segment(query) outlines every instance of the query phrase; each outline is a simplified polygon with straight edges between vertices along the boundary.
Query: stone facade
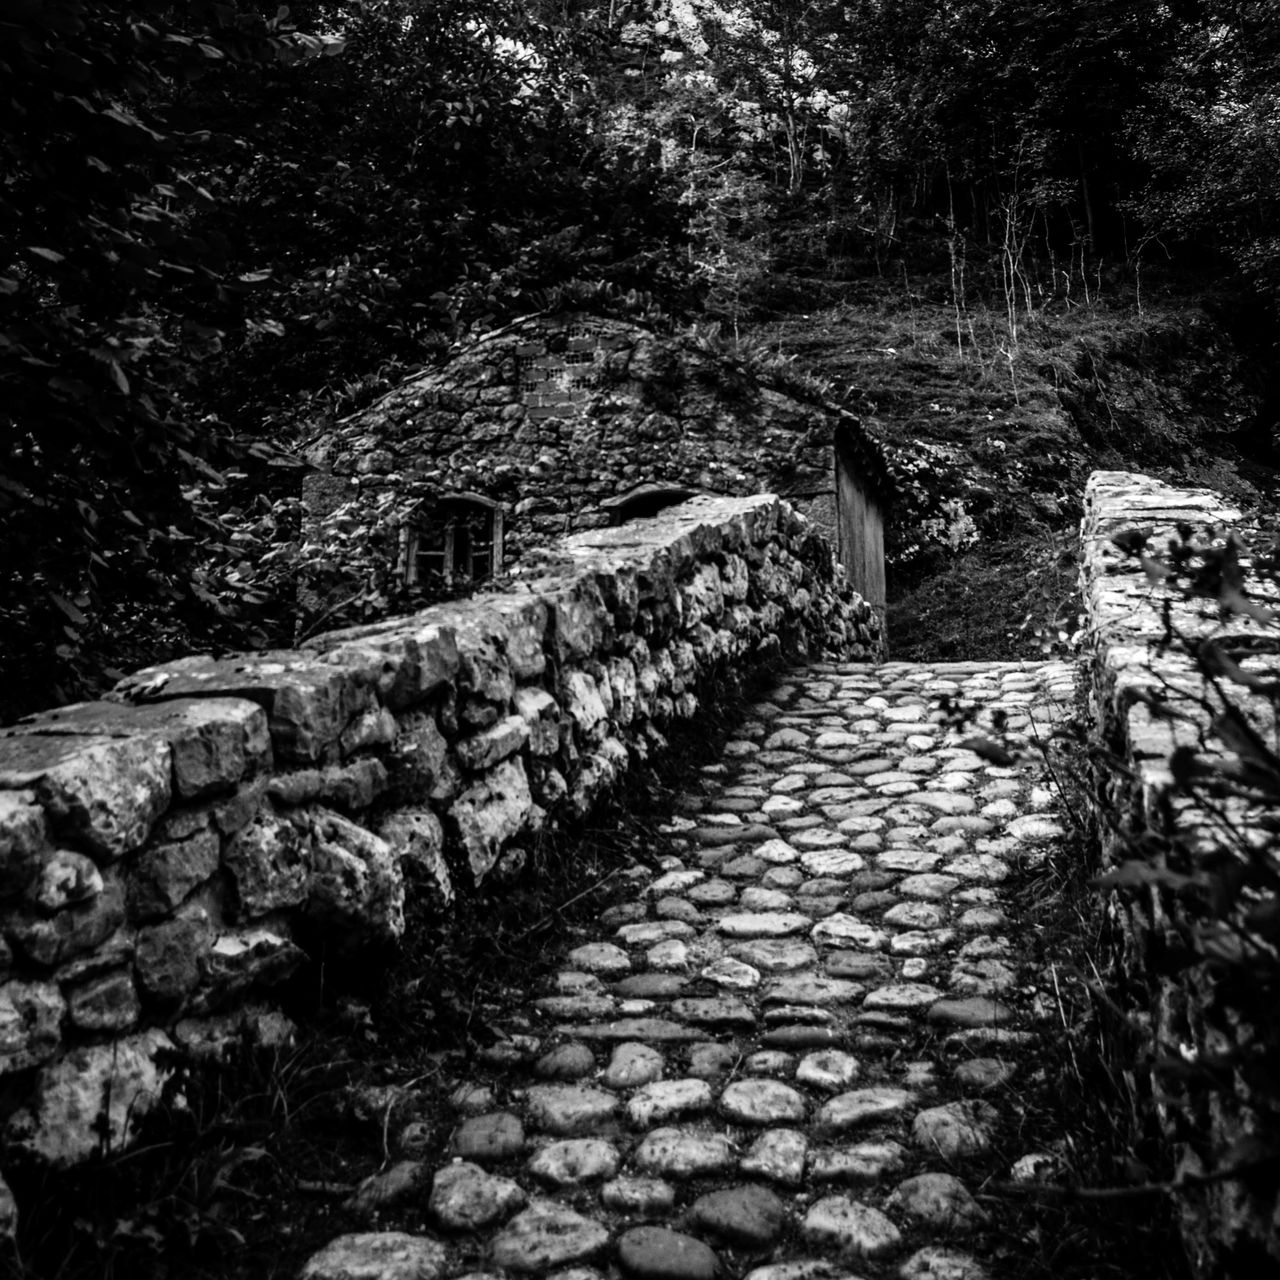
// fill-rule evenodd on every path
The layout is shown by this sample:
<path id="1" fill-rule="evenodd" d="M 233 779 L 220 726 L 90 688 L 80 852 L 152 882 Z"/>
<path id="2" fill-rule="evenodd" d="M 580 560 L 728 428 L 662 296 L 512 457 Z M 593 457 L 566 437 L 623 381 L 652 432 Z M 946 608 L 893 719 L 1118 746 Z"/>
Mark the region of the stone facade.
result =
<path id="1" fill-rule="evenodd" d="M 1114 870 L 1129 858 L 1137 865 L 1179 872 L 1172 849 L 1185 850 L 1192 866 L 1220 870 L 1224 860 L 1245 866 L 1222 820 L 1273 861 L 1275 845 L 1263 812 L 1237 795 L 1218 795 L 1211 801 L 1218 817 L 1174 787 L 1170 759 L 1180 746 L 1229 768 L 1241 764 L 1231 729 L 1219 719 L 1224 702 L 1183 644 L 1165 645 L 1166 619 L 1187 638 L 1212 638 L 1242 658 L 1250 676 L 1277 679 L 1274 632 L 1238 613 L 1221 619 L 1214 601 L 1186 601 L 1153 585 L 1140 563 L 1111 540 L 1126 530 L 1143 529 L 1157 555 L 1188 526 L 1199 539 L 1241 527 L 1241 514 L 1208 490 L 1175 489 L 1141 475 L 1099 471 L 1088 482 L 1084 517 L 1082 583 L 1089 626 L 1088 671 L 1095 731 L 1112 764 L 1098 771 L 1097 786 L 1104 869 Z M 1254 1135 L 1274 1152 L 1277 1088 L 1236 1063 L 1217 1088 L 1206 1093 L 1185 1089 L 1167 1072 L 1159 1079 L 1158 1111 L 1181 1177 L 1193 1182 L 1178 1195 L 1188 1256 L 1198 1277 L 1270 1274 L 1280 1266 L 1280 1196 L 1273 1176 L 1196 1182 L 1203 1174 L 1248 1161 Z M 1144 1015 L 1161 1058 L 1180 1054 L 1189 1065 L 1250 1046 L 1255 1030 L 1216 998 L 1217 977 L 1205 963 L 1175 963 L 1182 948 L 1190 959 L 1212 953 L 1212 940 L 1167 883 L 1141 885 L 1110 900 L 1120 939 L 1122 972 L 1149 1000 Z M 1232 698 L 1268 742 L 1275 743 L 1274 706 L 1231 683 Z M 1246 908 L 1266 914 L 1275 904 L 1249 890 L 1232 915 L 1247 935 Z M 1270 951 L 1274 966 L 1274 946 L 1259 936 L 1256 944 Z"/>
<path id="2" fill-rule="evenodd" d="M 446 911 L 456 895 L 503 884 L 543 825 L 582 817 L 631 763 L 663 748 L 665 727 L 696 715 L 704 682 L 791 652 L 871 659 L 881 654 L 879 618 L 848 588 L 825 540 L 782 501 L 759 497 L 693 500 L 651 519 L 571 536 L 521 588 L 313 639 L 301 650 L 185 659 L 135 673 L 106 700 L 36 715 L 0 733 L 0 1115 L 7 1156 L 73 1166 L 107 1141 L 118 1148 L 163 1081 L 159 1050 L 215 1053 L 251 1020 L 260 1035 L 288 1036 L 287 1024 L 269 1009 L 270 991 L 312 952 L 379 954 L 402 934 L 407 885 Z"/>
<path id="3" fill-rule="evenodd" d="M 387 492 L 396 492 L 424 518 L 441 519 L 468 541 L 465 554 L 436 532 L 430 565 L 482 578 L 571 532 L 607 527 L 698 492 L 731 495 L 776 492 L 822 530 L 836 548 L 854 589 L 884 614 L 883 528 L 890 486 L 884 460 L 856 417 L 824 400 L 802 379 L 760 369 L 713 339 L 659 335 L 634 323 L 580 315 L 530 317 L 466 346 L 442 369 L 419 375 L 309 443 L 304 454 L 314 469 L 303 486 L 308 510 L 317 518 L 352 502 L 355 513 L 385 511 Z M 399 544 L 400 574 L 416 573 L 417 533 Z M 456 511 L 469 512 L 473 527 L 463 530 Z M 498 566 L 489 558 L 489 544 L 499 545 Z M 477 531 L 485 549 L 475 555 Z"/>

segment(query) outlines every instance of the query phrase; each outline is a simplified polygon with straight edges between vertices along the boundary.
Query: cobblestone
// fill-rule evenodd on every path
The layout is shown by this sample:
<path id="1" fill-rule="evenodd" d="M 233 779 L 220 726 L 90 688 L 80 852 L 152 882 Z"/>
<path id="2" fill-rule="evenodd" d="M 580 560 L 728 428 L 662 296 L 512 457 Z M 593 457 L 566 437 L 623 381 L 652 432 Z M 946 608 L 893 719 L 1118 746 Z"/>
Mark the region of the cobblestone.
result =
<path id="1" fill-rule="evenodd" d="M 800 670 L 761 697 L 720 761 L 691 774 L 657 863 L 628 872 L 632 888 L 565 952 L 558 974 L 525 1005 L 491 1017 L 508 1037 L 450 1084 L 456 1120 L 447 1163 L 435 1171 L 429 1221 L 442 1232 L 470 1234 L 493 1268 L 575 1280 L 846 1280 L 865 1274 L 908 1280 L 986 1280 L 997 1267 L 989 1218 L 973 1193 L 989 1175 L 994 1133 L 1018 1131 L 1017 1076 L 1051 1026 L 1037 1019 L 1032 952 L 1008 903 L 1028 865 L 1063 835 L 1048 777 L 1029 751 L 1016 768 L 993 766 L 961 744 L 997 706 L 1007 711 L 1014 736 L 1044 737 L 1071 706 L 1072 668 L 1065 664 L 892 664 Z M 976 727 L 954 730 L 935 707 L 941 692 L 976 710 Z M 1008 1175 L 1035 1179 L 1050 1154 L 1011 1150 Z M 465 1268 L 424 1247 L 433 1280 L 459 1280 Z"/>

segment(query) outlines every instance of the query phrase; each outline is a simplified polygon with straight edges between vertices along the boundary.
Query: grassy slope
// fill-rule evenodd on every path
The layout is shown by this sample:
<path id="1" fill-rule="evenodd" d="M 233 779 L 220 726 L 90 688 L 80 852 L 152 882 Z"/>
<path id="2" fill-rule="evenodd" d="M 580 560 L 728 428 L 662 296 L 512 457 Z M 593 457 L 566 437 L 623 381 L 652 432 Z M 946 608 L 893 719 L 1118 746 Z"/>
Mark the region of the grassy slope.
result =
<path id="1" fill-rule="evenodd" d="M 1214 316 L 1210 300 L 1181 290 L 1148 291 L 1139 307 L 1131 286 L 1083 299 L 1037 299 L 1035 315 L 1020 314 L 1014 343 L 1001 296 L 998 311 L 970 288 L 967 305 L 956 307 L 947 276 L 814 283 L 808 295 L 821 300 L 822 310 L 787 314 L 752 327 L 749 336 L 833 383 L 879 439 L 898 449 L 917 487 L 895 514 L 890 563 L 890 633 L 893 656 L 901 659 L 1032 658 L 1059 646 L 1076 625 L 1075 542 L 1084 484 L 1093 469 L 1128 469 L 1221 489 L 1249 506 L 1263 499 L 1274 483 L 1269 468 L 1242 455 L 1238 433 L 1257 415 L 1262 397 L 1246 361 Z M 949 499 L 940 523 L 922 536 L 920 516 Z"/>

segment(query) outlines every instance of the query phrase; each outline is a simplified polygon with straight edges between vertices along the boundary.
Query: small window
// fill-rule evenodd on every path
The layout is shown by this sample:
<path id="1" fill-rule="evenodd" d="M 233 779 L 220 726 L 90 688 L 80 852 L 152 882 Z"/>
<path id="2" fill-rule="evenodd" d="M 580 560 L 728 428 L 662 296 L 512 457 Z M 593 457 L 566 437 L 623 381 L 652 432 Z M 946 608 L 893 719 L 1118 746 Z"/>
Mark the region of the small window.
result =
<path id="1" fill-rule="evenodd" d="M 414 521 L 402 531 L 402 571 L 407 585 L 481 583 L 494 578 L 502 569 L 503 512 L 500 505 L 477 495 L 456 495 L 423 505 Z"/>

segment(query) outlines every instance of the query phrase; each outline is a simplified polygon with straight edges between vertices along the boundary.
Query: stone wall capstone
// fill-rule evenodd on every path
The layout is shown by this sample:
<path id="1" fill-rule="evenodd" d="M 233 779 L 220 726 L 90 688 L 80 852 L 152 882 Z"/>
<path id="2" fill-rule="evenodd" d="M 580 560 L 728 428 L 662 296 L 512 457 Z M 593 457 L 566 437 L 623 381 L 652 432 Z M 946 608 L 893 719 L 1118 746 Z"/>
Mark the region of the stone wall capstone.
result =
<path id="1" fill-rule="evenodd" d="M 1242 528 L 1242 514 L 1209 490 L 1172 488 L 1145 475 L 1098 471 L 1087 484 L 1083 530 L 1082 586 L 1088 626 L 1087 664 L 1093 728 L 1110 766 L 1097 770 L 1094 803 L 1104 871 L 1138 858 L 1155 868 L 1176 870 L 1171 849 L 1193 869 L 1232 859 L 1231 830 L 1275 862 L 1274 839 L 1260 823 L 1262 811 L 1229 794 L 1213 798 L 1216 815 L 1172 787 L 1171 757 L 1178 747 L 1191 748 L 1199 759 L 1230 762 L 1233 752 L 1218 734 L 1222 701 L 1184 643 L 1166 644 L 1166 621 L 1192 642 L 1211 638 L 1235 653 L 1250 673 L 1274 680 L 1280 673 L 1274 636 L 1248 616 L 1220 616 L 1216 600 L 1184 600 L 1150 579 L 1138 560 L 1112 541 L 1117 534 L 1141 529 L 1157 556 L 1189 530 L 1204 539 Z M 1212 1092 L 1181 1089 L 1176 1076 L 1159 1077 L 1158 1117 L 1176 1164 L 1176 1176 L 1191 1182 L 1178 1195 L 1183 1238 L 1193 1270 L 1201 1279 L 1274 1273 L 1280 1266 L 1280 1194 L 1274 1177 L 1214 1179 L 1212 1172 L 1237 1161 L 1254 1135 L 1276 1141 L 1278 1081 L 1261 1082 L 1237 1062 Z M 1203 964 L 1172 965 L 1169 960 L 1195 935 L 1197 921 L 1165 882 L 1110 896 L 1108 903 L 1118 936 L 1120 972 L 1144 992 L 1146 1029 L 1159 1054 L 1193 1065 L 1250 1045 L 1253 1029 L 1238 1017 L 1225 1016 L 1210 970 Z M 1232 685 L 1232 701 L 1260 727 L 1275 727 L 1275 707 Z"/>
<path id="2" fill-rule="evenodd" d="M 826 541 L 778 498 L 694 499 L 655 518 L 569 537 L 518 592 L 489 595 L 315 638 L 299 650 L 182 659 L 126 677 L 107 700 L 44 712 L 0 732 L 0 1103 L 4 1159 L 73 1166 L 104 1146 L 122 1147 L 165 1076 L 161 1050 L 214 1055 L 250 1025 L 259 1036 L 288 1038 L 289 1024 L 271 1005 L 271 991 L 312 953 L 379 952 L 403 933 L 406 887 L 446 913 L 457 897 L 514 876 L 540 828 L 584 816 L 631 764 L 663 749 L 668 726 L 695 716 L 708 682 L 790 653 L 873 659 L 882 653 L 878 617 L 847 585 Z"/>

